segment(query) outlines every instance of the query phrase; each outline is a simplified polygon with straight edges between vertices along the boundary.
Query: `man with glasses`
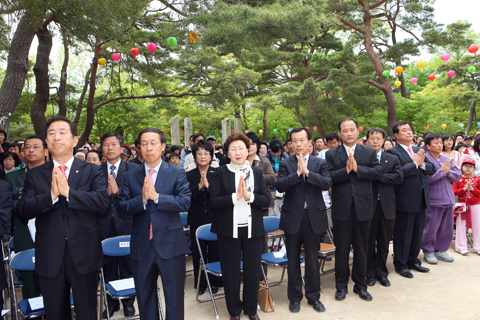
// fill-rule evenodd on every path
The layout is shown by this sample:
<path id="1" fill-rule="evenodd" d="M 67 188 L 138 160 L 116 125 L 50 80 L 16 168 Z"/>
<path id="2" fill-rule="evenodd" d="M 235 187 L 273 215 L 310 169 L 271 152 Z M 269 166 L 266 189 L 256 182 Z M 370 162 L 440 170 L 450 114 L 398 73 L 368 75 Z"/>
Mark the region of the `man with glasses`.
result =
<path id="1" fill-rule="evenodd" d="M 22 195 L 26 173 L 33 168 L 44 164 L 48 153 L 46 142 L 41 136 L 30 136 L 25 140 L 24 149 L 26 165 L 16 170 L 8 172 L 6 175 L 5 181 L 11 184 L 13 189 L 13 225 L 11 229 L 11 234 L 15 237 L 14 246 L 14 251 L 19 252 L 35 248 L 35 218 L 28 221 L 21 220 L 18 215 L 17 208 L 17 204 Z M 36 297 L 40 294 L 38 278 L 34 271 L 15 271 L 22 281 L 22 294 L 24 299 Z"/>

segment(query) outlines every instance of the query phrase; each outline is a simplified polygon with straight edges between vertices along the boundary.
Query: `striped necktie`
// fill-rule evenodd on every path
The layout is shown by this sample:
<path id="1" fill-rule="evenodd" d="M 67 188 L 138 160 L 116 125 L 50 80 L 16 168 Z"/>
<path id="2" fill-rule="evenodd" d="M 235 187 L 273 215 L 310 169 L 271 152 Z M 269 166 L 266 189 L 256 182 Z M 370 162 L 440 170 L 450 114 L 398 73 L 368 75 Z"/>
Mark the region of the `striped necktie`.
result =
<path id="1" fill-rule="evenodd" d="M 153 174 L 155 171 L 155 169 L 150 169 L 148 170 L 149 174 L 148 178 L 154 185 L 153 178 Z M 152 223 L 150 224 L 149 233 L 149 240 L 152 240 L 153 236 L 153 230 Z"/>
<path id="2" fill-rule="evenodd" d="M 115 173 L 116 167 L 117 166 L 114 165 L 110 166 L 110 174 L 113 178 L 114 179 L 116 180 L 117 175 Z"/>

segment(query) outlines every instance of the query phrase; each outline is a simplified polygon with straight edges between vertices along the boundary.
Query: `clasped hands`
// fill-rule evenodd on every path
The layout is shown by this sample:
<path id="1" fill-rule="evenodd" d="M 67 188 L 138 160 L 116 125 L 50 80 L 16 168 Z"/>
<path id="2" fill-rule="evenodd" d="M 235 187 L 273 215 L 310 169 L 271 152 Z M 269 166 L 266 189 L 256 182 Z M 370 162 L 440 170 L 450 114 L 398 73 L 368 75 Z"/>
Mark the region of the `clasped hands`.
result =
<path id="1" fill-rule="evenodd" d="M 238 189 L 236 194 L 237 196 L 237 201 L 241 199 L 243 196 L 246 200 L 251 198 L 249 197 L 251 196 L 246 187 L 246 186 L 243 175 L 242 177 L 241 175 Z"/>
<path id="2" fill-rule="evenodd" d="M 69 197 L 69 192 L 70 188 L 68 184 L 68 182 L 65 176 L 62 172 L 58 167 L 54 167 L 52 171 L 52 172 L 51 195 L 53 200 L 57 199 L 59 195 L 61 195 L 67 198 Z"/>
<path id="3" fill-rule="evenodd" d="M 303 174 L 305 174 L 305 176 L 307 176 L 309 175 L 309 171 L 305 162 L 304 157 L 301 153 L 298 157 L 297 168 L 297 174 L 299 177 Z"/>
<path id="4" fill-rule="evenodd" d="M 473 191 L 474 189 L 472 185 L 471 184 L 470 180 L 468 180 L 467 183 L 464 188 L 465 191 Z"/>
<path id="5" fill-rule="evenodd" d="M 142 191 L 142 197 L 143 203 L 145 203 L 149 200 L 153 200 L 154 201 L 157 199 L 158 195 L 158 194 L 156 191 L 152 181 L 147 177 L 145 177 L 143 186 Z"/>
<path id="6" fill-rule="evenodd" d="M 107 190 L 109 195 L 116 194 L 118 193 L 118 186 L 115 179 L 114 179 L 112 175 L 109 175 L 108 178 L 108 185 Z"/>
<path id="7" fill-rule="evenodd" d="M 446 174 L 447 175 L 451 174 L 450 173 L 450 160 L 446 160 L 442 165 L 441 168 Z"/>
<path id="8" fill-rule="evenodd" d="M 209 188 L 209 184 L 207 179 L 206 176 L 206 172 L 202 172 L 201 174 L 201 178 L 199 184 L 200 189 L 206 188 L 207 189 Z"/>
<path id="9" fill-rule="evenodd" d="M 357 163 L 355 158 L 354 157 L 353 152 L 350 152 L 347 162 L 346 166 L 347 172 L 348 175 L 351 171 L 357 172 Z"/>
<path id="10" fill-rule="evenodd" d="M 426 156 L 424 149 L 420 149 L 417 153 L 414 154 L 413 159 L 412 159 L 415 164 L 419 167 L 423 167 L 425 164 L 424 160 Z"/>

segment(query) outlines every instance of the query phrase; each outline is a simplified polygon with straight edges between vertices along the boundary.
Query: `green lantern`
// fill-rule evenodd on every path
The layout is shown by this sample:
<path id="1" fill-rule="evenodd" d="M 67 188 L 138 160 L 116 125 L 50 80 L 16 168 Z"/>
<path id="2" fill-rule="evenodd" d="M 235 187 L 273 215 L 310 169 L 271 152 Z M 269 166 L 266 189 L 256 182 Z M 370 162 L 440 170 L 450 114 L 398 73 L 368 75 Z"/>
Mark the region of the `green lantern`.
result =
<path id="1" fill-rule="evenodd" d="M 384 78 L 388 78 L 390 74 L 390 71 L 388 70 L 384 70 L 382 74 Z"/>
<path id="2" fill-rule="evenodd" d="M 173 49 L 177 42 L 177 39 L 174 37 L 169 37 L 167 40 L 167 44 Z"/>
<path id="3" fill-rule="evenodd" d="M 468 72 L 473 73 L 477 72 L 476 71 L 476 67 L 472 66 L 471 65 L 468 69 Z"/>
<path id="4" fill-rule="evenodd" d="M 278 133 L 278 129 L 273 129 L 273 131 L 275 134 Z"/>

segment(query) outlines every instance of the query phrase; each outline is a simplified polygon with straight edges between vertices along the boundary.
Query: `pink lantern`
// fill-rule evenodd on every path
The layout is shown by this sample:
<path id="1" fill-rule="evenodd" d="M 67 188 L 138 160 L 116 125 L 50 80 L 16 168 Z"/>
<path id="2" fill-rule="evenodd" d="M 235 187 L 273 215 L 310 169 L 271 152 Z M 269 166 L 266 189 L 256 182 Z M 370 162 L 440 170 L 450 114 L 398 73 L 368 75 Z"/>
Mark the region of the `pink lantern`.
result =
<path id="1" fill-rule="evenodd" d="M 412 78 L 411 81 L 412 84 L 416 85 L 418 81 L 418 79 L 416 78 Z"/>
<path id="2" fill-rule="evenodd" d="M 180 130 L 180 133 L 183 134 L 184 132 L 184 130 Z"/>
<path id="3" fill-rule="evenodd" d="M 245 134 L 249 133 L 249 130 L 245 130 Z"/>
<path id="4" fill-rule="evenodd" d="M 152 53 L 153 56 L 155 53 L 155 49 L 156 51 L 157 45 L 154 43 L 150 43 L 147 45 L 147 49 Z"/>
<path id="5" fill-rule="evenodd" d="M 441 59 L 446 63 L 447 63 L 451 56 L 449 55 L 451 54 L 445 53 L 441 55 Z"/>
<path id="6" fill-rule="evenodd" d="M 314 131 L 317 131 L 318 129 L 318 127 L 314 127 Z"/>
<path id="7" fill-rule="evenodd" d="M 363 131 L 364 129 L 363 125 L 362 127 L 361 125 L 359 128 L 360 131 Z"/>
<path id="8" fill-rule="evenodd" d="M 447 75 L 453 79 L 453 78 L 455 75 L 455 71 L 452 70 L 447 73 Z"/>
<path id="9" fill-rule="evenodd" d="M 112 59 L 113 60 L 117 62 L 118 65 L 119 61 L 121 58 L 120 54 L 116 53 L 115 53 L 111 55 L 113 56 L 111 57 Z"/>
<path id="10" fill-rule="evenodd" d="M 426 131 L 427 130 L 429 129 L 429 125 L 428 125 L 424 127 Z"/>
<path id="11" fill-rule="evenodd" d="M 98 136 L 96 136 L 95 139 L 99 140 L 101 138 Z"/>

